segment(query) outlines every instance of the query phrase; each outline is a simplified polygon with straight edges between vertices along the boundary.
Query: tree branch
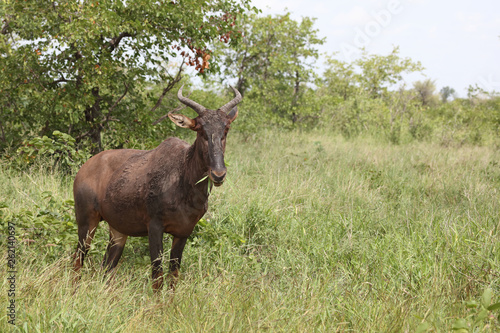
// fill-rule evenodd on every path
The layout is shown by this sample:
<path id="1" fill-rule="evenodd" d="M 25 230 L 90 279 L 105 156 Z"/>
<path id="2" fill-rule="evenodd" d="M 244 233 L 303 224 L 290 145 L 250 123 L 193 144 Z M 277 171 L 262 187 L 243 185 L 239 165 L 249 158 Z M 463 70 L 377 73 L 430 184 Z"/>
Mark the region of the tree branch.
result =
<path id="1" fill-rule="evenodd" d="M 54 2 L 52 2 L 52 6 L 53 10 L 57 13 L 57 15 L 63 22 L 67 23 L 71 23 L 71 18 L 67 19 L 63 18 L 59 12 L 58 12 L 57 8 L 57 4 L 54 0 Z"/>
<path id="2" fill-rule="evenodd" d="M 124 98 L 128 91 L 128 87 L 127 83 L 124 82 L 125 87 L 125 91 L 124 91 L 123 95 L 121 95 L 118 99 L 109 109 L 108 116 L 109 116 L 111 112 L 121 101 Z"/>
<path id="3" fill-rule="evenodd" d="M 4 24 L 0 32 L 1 34 L 6 35 L 8 33 L 9 25 L 10 21 L 6 19 L 2 22 L 4 22 Z"/>
<path id="4" fill-rule="evenodd" d="M 124 37 L 132 37 L 136 36 L 127 32 L 122 32 L 117 36 L 111 39 L 111 40 L 109 43 L 110 50 L 111 52 L 115 50 L 118 46 L 121 41 Z"/>
<path id="5" fill-rule="evenodd" d="M 175 78 L 170 77 L 173 79 L 168 83 L 168 85 L 163 90 L 163 91 L 154 107 L 150 110 L 150 112 L 154 112 L 161 104 L 163 99 L 167 93 L 169 91 L 182 79 L 181 75 L 185 59 L 186 58 L 183 58 L 181 66 L 180 66 Z"/>
<path id="6" fill-rule="evenodd" d="M 47 89 L 44 85 L 41 78 L 40 77 L 34 70 L 30 68 L 30 71 L 32 74 L 36 79 L 36 80 L 40 86 L 43 90 L 43 91 L 47 91 Z"/>
<path id="7" fill-rule="evenodd" d="M 76 82 L 76 80 L 70 80 L 66 79 L 63 77 L 62 77 L 59 79 L 49 83 L 48 85 L 50 86 L 54 86 L 58 84 L 58 83 L 65 82 L 65 83 L 70 82 Z"/>
<path id="8" fill-rule="evenodd" d="M 90 130 L 76 137 L 75 138 L 76 141 L 79 141 L 85 137 L 87 137 L 90 133 L 91 131 Z"/>

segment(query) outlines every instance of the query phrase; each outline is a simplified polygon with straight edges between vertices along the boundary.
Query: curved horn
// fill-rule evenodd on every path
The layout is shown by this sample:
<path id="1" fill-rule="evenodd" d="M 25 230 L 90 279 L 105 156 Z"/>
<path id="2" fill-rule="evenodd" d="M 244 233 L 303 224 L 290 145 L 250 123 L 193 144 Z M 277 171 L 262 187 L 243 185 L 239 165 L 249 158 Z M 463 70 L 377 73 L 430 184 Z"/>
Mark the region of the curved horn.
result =
<path id="1" fill-rule="evenodd" d="M 180 102 L 190 107 L 200 115 L 202 113 L 207 109 L 203 106 L 197 103 L 182 95 L 182 90 L 184 85 L 182 85 L 178 92 L 177 96 Z"/>
<path id="2" fill-rule="evenodd" d="M 221 111 L 222 111 L 226 113 L 230 112 L 237 104 L 241 102 L 242 98 L 242 97 L 239 91 L 233 87 L 231 86 L 230 86 L 233 90 L 235 94 L 235 98 L 228 103 L 218 109 Z"/>

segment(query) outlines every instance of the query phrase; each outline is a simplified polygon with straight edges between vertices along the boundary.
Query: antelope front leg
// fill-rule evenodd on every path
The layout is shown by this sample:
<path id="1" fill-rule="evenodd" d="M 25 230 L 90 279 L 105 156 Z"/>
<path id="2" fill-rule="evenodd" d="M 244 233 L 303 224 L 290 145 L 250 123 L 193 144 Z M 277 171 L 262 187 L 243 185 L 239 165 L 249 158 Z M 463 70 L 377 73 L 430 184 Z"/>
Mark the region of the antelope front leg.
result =
<path id="1" fill-rule="evenodd" d="M 170 271 L 169 275 L 170 279 L 170 288 L 174 290 L 179 274 L 179 270 L 181 262 L 182 256 L 183 251 L 187 240 L 187 238 L 174 237 L 172 243 L 170 258 Z"/>
<path id="2" fill-rule="evenodd" d="M 162 289 L 163 281 L 163 275 L 161 257 L 163 250 L 163 227 L 161 223 L 156 223 L 153 221 L 151 221 L 148 232 L 149 242 L 149 246 L 152 268 L 152 278 L 153 282 L 152 286 L 154 291 L 157 292 Z"/>

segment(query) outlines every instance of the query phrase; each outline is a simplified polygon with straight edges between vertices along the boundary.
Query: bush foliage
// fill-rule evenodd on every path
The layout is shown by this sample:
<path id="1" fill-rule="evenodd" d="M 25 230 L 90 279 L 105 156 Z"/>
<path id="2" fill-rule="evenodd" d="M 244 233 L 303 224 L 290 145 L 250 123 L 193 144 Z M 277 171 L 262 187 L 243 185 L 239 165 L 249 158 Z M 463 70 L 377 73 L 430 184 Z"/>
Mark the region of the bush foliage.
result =
<path id="1" fill-rule="evenodd" d="M 0 99 L 0 155 L 11 156 L 21 152 L 24 159 L 32 159 L 36 155 L 52 155 L 65 166 L 77 165 L 88 153 L 94 154 L 102 149 L 155 147 L 167 136 L 184 135 L 163 116 L 178 105 L 176 97 L 184 67 L 197 64 L 197 73 L 203 84 L 192 86 L 192 76 L 184 79 L 192 92 L 191 98 L 208 107 L 217 108 L 233 96 L 228 83 L 234 84 L 244 96 L 235 130 L 250 138 L 263 128 L 300 129 L 323 128 L 349 138 L 370 135 L 396 144 L 424 140 L 446 145 L 479 144 L 498 144 L 500 120 L 500 96 L 471 86 L 467 98 L 456 98 L 454 88 L 444 87 L 438 93 L 433 80 L 417 81 L 410 87 L 404 80 L 404 74 L 423 72 L 421 63 L 400 56 L 398 47 L 386 55 L 374 55 L 363 52 L 361 57 L 351 62 L 342 61 L 334 55 L 327 58 L 325 72 L 319 73 L 316 64 L 319 59 L 318 46 L 326 42 L 314 25 L 315 19 L 306 17 L 299 22 L 292 19 L 289 13 L 273 16 L 250 15 L 248 2 L 214 0 L 208 2 L 214 12 L 204 33 L 192 28 L 206 19 L 203 13 L 185 9 L 175 2 L 164 8 L 158 5 L 122 7 L 118 2 L 76 5 L 69 2 L 62 2 L 49 8 L 36 1 L 25 3 L 23 7 L 13 3 L 2 7 L 2 16 L 6 16 L 0 36 L 0 52 L 6 65 L 0 73 L 1 90 Z M 177 21 L 190 21 L 185 29 L 167 36 L 155 23 L 166 15 L 173 15 Z M 49 16 L 47 20 L 34 16 L 40 27 L 34 26 L 29 13 L 38 11 Z M 80 20 L 70 21 L 75 30 L 61 27 L 72 12 Z M 112 10 L 125 11 L 132 21 L 115 16 Z M 25 67 L 19 66 L 19 58 L 25 59 Z M 149 19 L 150 12 L 156 10 L 156 17 Z M 171 58 L 182 54 L 183 60 Z"/>

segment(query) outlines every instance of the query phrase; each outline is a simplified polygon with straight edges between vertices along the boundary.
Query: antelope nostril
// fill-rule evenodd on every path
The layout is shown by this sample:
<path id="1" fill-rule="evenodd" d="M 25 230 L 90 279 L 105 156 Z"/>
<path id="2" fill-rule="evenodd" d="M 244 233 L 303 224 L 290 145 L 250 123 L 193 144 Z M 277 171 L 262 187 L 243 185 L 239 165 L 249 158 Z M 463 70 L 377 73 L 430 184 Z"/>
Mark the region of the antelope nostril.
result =
<path id="1" fill-rule="evenodd" d="M 216 183 L 222 183 L 224 180 L 226 175 L 226 171 L 216 171 L 212 170 L 211 173 L 211 177 L 215 184 Z"/>

